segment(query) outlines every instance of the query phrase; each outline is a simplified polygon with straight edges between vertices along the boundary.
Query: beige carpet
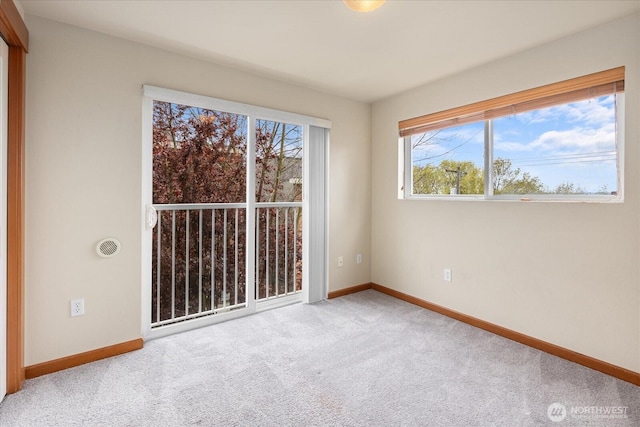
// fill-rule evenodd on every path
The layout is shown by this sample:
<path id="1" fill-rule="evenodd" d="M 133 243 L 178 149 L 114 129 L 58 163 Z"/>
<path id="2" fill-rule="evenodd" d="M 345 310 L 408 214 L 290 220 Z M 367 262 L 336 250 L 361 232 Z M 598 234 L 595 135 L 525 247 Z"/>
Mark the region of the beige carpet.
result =
<path id="1" fill-rule="evenodd" d="M 457 426 L 640 426 L 640 387 L 616 379 L 370 290 L 313 305 L 299 304 L 149 342 L 140 351 L 27 381 L 23 390 L 8 397 L 0 405 L 0 426 Z"/>

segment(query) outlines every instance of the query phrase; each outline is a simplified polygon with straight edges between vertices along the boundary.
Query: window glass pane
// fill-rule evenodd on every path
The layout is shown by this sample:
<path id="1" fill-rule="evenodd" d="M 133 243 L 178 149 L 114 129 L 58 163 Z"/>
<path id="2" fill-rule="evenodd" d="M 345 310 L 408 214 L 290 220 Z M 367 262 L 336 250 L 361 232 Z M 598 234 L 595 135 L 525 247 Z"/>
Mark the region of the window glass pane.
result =
<path id="1" fill-rule="evenodd" d="M 411 152 L 413 185 L 412 194 L 449 194 L 476 195 L 484 193 L 484 122 L 477 122 L 411 136 Z"/>
<path id="2" fill-rule="evenodd" d="M 153 109 L 153 204 L 198 203 L 240 203 L 246 200 L 246 178 L 247 120 L 246 116 L 154 100 Z"/>
<path id="3" fill-rule="evenodd" d="M 500 118 L 493 120 L 494 152 L 494 194 L 618 194 L 617 168 L 615 94 L 594 99 L 570 103 Z"/>
<path id="4" fill-rule="evenodd" d="M 302 151 L 303 133 L 302 126 L 257 119 L 256 124 L 256 202 L 290 202 L 302 200 Z"/>

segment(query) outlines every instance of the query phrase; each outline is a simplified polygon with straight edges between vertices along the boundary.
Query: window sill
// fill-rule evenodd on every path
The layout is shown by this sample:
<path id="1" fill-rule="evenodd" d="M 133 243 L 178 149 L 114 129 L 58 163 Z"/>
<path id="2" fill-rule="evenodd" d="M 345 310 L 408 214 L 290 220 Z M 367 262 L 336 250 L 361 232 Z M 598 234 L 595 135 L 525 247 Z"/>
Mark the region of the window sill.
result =
<path id="1" fill-rule="evenodd" d="M 516 195 L 510 196 L 505 195 L 497 196 L 471 195 L 454 196 L 450 195 L 412 195 L 408 196 L 400 197 L 401 200 L 416 201 L 440 201 L 463 202 L 500 202 L 543 203 L 589 203 L 612 204 L 620 204 L 625 202 L 622 196 L 557 196 L 551 195 L 529 196 L 520 196 Z"/>

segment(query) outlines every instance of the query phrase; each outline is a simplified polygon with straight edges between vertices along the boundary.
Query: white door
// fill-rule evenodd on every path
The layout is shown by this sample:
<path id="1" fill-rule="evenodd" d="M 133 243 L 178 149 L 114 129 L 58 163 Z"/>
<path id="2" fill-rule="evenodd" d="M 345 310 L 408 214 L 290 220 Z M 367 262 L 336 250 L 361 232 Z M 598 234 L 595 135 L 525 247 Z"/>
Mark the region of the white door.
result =
<path id="1" fill-rule="evenodd" d="M 6 376 L 7 337 L 6 333 L 7 327 L 6 323 L 7 315 L 7 273 L 6 269 L 7 251 L 7 132 L 8 82 L 8 47 L 4 40 L 0 39 L 0 78 L 1 82 L 0 89 L 0 402 L 4 397 L 6 393 L 7 374 Z"/>

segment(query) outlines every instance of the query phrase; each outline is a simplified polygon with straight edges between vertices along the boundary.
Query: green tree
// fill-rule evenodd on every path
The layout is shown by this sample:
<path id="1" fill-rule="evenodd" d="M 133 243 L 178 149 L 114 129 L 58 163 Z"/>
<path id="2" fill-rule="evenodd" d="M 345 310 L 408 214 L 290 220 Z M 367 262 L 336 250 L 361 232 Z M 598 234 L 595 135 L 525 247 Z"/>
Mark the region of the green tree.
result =
<path id="1" fill-rule="evenodd" d="M 460 194 L 484 194 L 484 183 L 483 170 L 477 167 L 473 162 L 467 161 L 462 162 L 458 161 L 445 160 L 440 163 L 440 168 L 446 173 L 447 183 L 446 193 L 450 193 L 450 188 L 456 188 L 457 186 L 458 175 L 457 171 L 460 167 Z"/>
<path id="2" fill-rule="evenodd" d="M 444 194 L 443 190 L 445 186 L 445 182 L 444 181 L 445 177 L 440 168 L 429 165 L 424 166 L 413 166 L 413 194 Z"/>
<path id="3" fill-rule="evenodd" d="M 538 177 L 532 176 L 527 172 L 522 172 L 520 168 L 513 168 L 511 160 L 500 158 L 496 158 L 493 164 L 493 190 L 494 194 L 527 194 L 544 193 L 544 185 Z"/>
<path id="4" fill-rule="evenodd" d="M 450 194 L 451 188 L 456 188 L 458 183 L 458 168 L 460 168 L 460 194 L 484 194 L 484 171 L 472 162 L 466 161 L 443 160 L 438 166 L 427 165 L 423 166 L 413 166 L 414 194 Z M 522 172 L 520 168 L 513 168 L 511 160 L 499 158 L 494 161 L 493 168 L 493 194 L 526 194 L 545 193 L 545 188 L 540 179 L 527 172 Z M 562 190 L 574 189 L 565 186 Z M 555 192 L 561 191 L 560 187 Z"/>
<path id="5" fill-rule="evenodd" d="M 444 160 L 438 165 L 413 166 L 413 194 L 450 194 L 452 188 L 456 188 L 458 184 L 458 167 L 460 171 L 460 194 L 484 194 L 484 172 L 471 161 Z M 496 158 L 493 164 L 493 193 L 497 195 L 504 194 L 515 194 L 519 195 L 530 194 L 586 194 L 586 190 L 578 185 L 570 182 L 564 182 L 558 185 L 552 190 L 546 187 L 538 177 L 514 167 L 510 159 Z M 605 184 L 596 194 L 611 194 Z"/>
<path id="6" fill-rule="evenodd" d="M 579 186 L 577 186 L 573 183 L 569 182 L 564 182 L 558 185 L 553 193 L 558 194 L 585 194 L 585 190 Z"/>
<path id="7" fill-rule="evenodd" d="M 467 161 L 463 162 L 450 160 L 444 160 L 437 166 L 428 165 L 424 166 L 414 166 L 413 171 L 413 190 L 414 194 L 450 194 L 451 188 L 457 188 L 458 173 L 456 173 L 460 167 L 460 194 L 483 194 L 484 184 L 483 170 L 477 167 L 473 162 Z"/>

